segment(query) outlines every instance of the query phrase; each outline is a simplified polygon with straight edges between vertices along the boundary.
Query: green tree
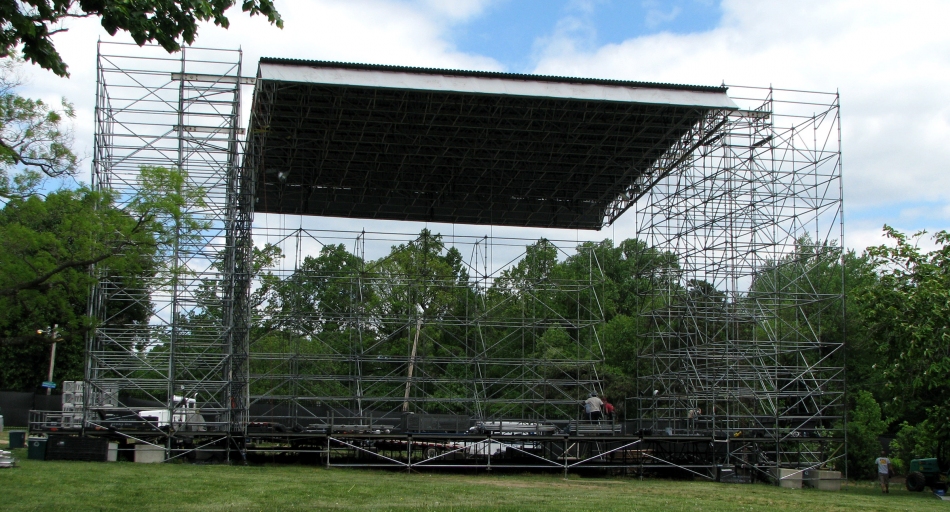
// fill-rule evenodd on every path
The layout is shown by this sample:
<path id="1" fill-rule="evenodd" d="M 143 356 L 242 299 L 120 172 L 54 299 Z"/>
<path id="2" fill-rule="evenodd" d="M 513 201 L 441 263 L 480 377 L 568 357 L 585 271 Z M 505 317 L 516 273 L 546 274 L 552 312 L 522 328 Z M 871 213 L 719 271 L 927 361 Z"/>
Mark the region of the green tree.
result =
<path id="1" fill-rule="evenodd" d="M 46 200 L 38 196 L 12 199 L 4 208 L 8 213 L 1 242 L 14 258 L 0 280 L 0 297 L 15 297 L 28 290 L 42 292 L 51 288 L 61 279 L 64 271 L 72 269 L 84 269 L 143 245 L 165 257 L 183 237 L 192 236 L 204 226 L 185 212 L 189 205 L 200 204 L 202 193 L 183 186 L 187 176 L 184 172 L 157 167 L 143 167 L 141 171 L 142 181 L 140 189 L 124 209 L 115 208 L 113 194 L 107 191 L 98 192 L 83 188 L 50 194 Z M 180 269 L 168 269 L 168 279 L 175 279 Z M 54 216 L 55 220 L 39 221 Z"/>
<path id="2" fill-rule="evenodd" d="M 849 477 L 873 477 L 876 470 L 873 462 L 881 450 L 881 445 L 878 439 L 886 430 L 887 425 L 881 416 L 881 408 L 870 392 L 864 391 L 859 391 L 854 398 L 854 406 L 847 425 L 849 469 L 848 473 Z"/>
<path id="3" fill-rule="evenodd" d="M 566 304 L 559 285 L 566 277 L 564 265 L 558 262 L 558 248 L 548 240 L 542 238 L 535 243 L 526 246 L 523 258 L 515 264 L 501 272 L 487 293 L 487 311 L 491 312 L 493 318 L 499 320 L 497 326 L 488 339 L 501 341 L 493 344 L 493 356 L 516 358 L 528 356 L 551 360 L 563 359 L 566 354 L 576 354 L 570 347 L 575 344 L 577 333 L 571 322 L 573 310 Z M 560 374 L 556 366 L 551 369 Z"/>
<path id="4" fill-rule="evenodd" d="M 415 240 L 392 247 L 389 255 L 367 265 L 367 272 L 373 277 L 374 294 L 385 298 L 384 302 L 377 301 L 378 314 L 382 317 L 393 318 L 414 318 L 420 314 L 427 320 L 441 318 L 452 313 L 452 308 L 456 303 L 456 293 L 459 286 L 466 287 L 468 283 L 468 275 L 460 252 L 455 247 L 446 249 L 442 236 L 423 229 Z"/>
<path id="5" fill-rule="evenodd" d="M 885 410 L 890 417 L 917 425 L 927 423 L 932 430 L 937 444 L 950 447 L 950 316 L 950 233 L 941 231 L 932 236 L 937 246 L 932 252 L 922 252 L 916 243 L 922 232 L 909 237 L 886 225 L 883 231 L 895 244 L 868 248 L 867 253 L 879 277 L 876 282 L 860 291 L 858 297 L 868 334 L 877 345 L 883 360 L 877 367 L 884 381 Z"/>
<path id="6" fill-rule="evenodd" d="M 750 290 L 750 307 L 760 310 L 770 310 L 775 322 L 767 328 L 776 338 L 789 340 L 804 339 L 832 344 L 843 343 L 843 304 L 845 276 L 842 266 L 842 251 L 836 242 L 815 242 L 807 235 L 796 241 L 795 250 L 756 274 Z"/>
<path id="7" fill-rule="evenodd" d="M 420 391 L 431 396 L 446 396 L 452 394 L 450 384 L 421 382 L 420 376 L 440 378 L 457 373 L 459 369 L 446 362 L 466 355 L 467 343 L 458 318 L 464 317 L 466 304 L 474 302 L 469 282 L 469 276 L 461 254 L 456 248 L 446 248 L 442 236 L 423 229 L 417 238 L 407 243 L 394 246 L 386 257 L 367 263 L 363 274 L 367 281 L 367 287 L 362 293 L 366 300 L 365 311 L 378 345 L 367 355 L 403 360 L 415 352 L 414 367 L 415 380 L 409 395 L 414 396 Z M 380 364 L 376 373 L 407 371 Z M 402 394 L 402 384 L 394 384 L 397 393 Z"/>
<path id="8" fill-rule="evenodd" d="M 850 394 L 863 390 L 871 392 L 880 403 L 885 400 L 883 375 L 879 368 L 884 362 L 883 356 L 873 338 L 869 335 L 864 317 L 864 303 L 861 298 L 865 291 L 877 285 L 878 279 L 867 254 L 858 255 L 852 249 L 844 253 L 843 257 L 846 298 L 846 321 L 845 325 L 846 339 L 845 349 L 846 353 L 847 387 Z"/>
<path id="9" fill-rule="evenodd" d="M 329 244 L 322 247 L 319 255 L 305 257 L 292 274 L 283 279 L 273 273 L 257 271 L 261 285 L 254 293 L 258 296 L 251 301 L 256 305 L 259 319 L 252 331 L 252 350 L 256 352 L 272 352 L 289 351 L 298 354 L 334 354 L 349 353 L 350 329 L 355 327 L 357 320 L 354 314 L 367 296 L 368 290 L 360 290 L 357 275 L 361 268 L 361 261 L 341 244 Z M 268 259 L 277 260 L 267 254 L 277 249 L 272 245 L 261 250 L 255 248 L 254 260 Z"/>
<path id="10" fill-rule="evenodd" d="M 926 420 L 917 425 L 912 425 L 906 421 L 902 422 L 895 436 L 890 443 L 890 457 L 897 470 L 898 474 L 906 474 L 911 460 L 919 458 L 931 458 L 937 456 L 939 447 L 934 436 L 934 430 Z"/>
<path id="11" fill-rule="evenodd" d="M 7 57 L 20 48 L 25 58 L 61 76 L 68 76 L 67 66 L 53 44 L 52 36 L 69 29 L 64 24 L 74 18 L 98 17 L 103 28 L 112 36 L 121 31 L 128 32 L 139 46 L 154 41 L 170 52 L 180 50 L 182 43 L 192 44 L 197 34 L 199 23 L 209 21 L 225 29 L 230 25 L 226 13 L 237 2 L 233 0 L 188 0 L 168 1 L 146 0 L 29 0 L 25 1 L 7 1 L 0 3 L 0 57 Z M 272 0 L 242 0 L 241 9 L 251 15 L 262 15 L 279 28 L 284 24 Z"/>
<path id="12" fill-rule="evenodd" d="M 35 193 L 45 178 L 54 178 L 74 174 L 78 160 L 71 150 L 72 134 L 66 122 L 76 116 L 72 105 L 63 98 L 60 108 L 55 108 L 40 100 L 25 98 L 17 94 L 17 90 L 22 84 L 18 60 L 10 58 L 0 61 L 0 202 L 26 197 Z"/>
<path id="13" fill-rule="evenodd" d="M 362 262 L 359 257 L 347 251 L 343 244 L 322 246 L 320 253 L 317 257 L 307 256 L 282 288 L 282 303 L 286 309 L 285 317 L 293 310 L 295 319 L 306 324 L 307 333 L 338 332 L 345 327 L 355 325 L 356 319 L 351 315 L 358 311 L 361 302 L 366 302 L 370 291 L 357 280 L 358 274 L 362 269 Z"/>
<path id="14" fill-rule="evenodd" d="M 575 278 L 582 279 L 592 278 L 598 298 L 597 303 L 602 305 L 604 323 L 598 327 L 598 335 L 604 351 L 604 364 L 597 370 L 604 380 L 604 392 L 622 414 L 626 414 L 624 398 L 637 396 L 637 377 L 649 374 L 650 359 L 642 356 L 649 347 L 650 331 L 659 328 L 649 321 L 648 311 L 665 308 L 673 299 L 674 294 L 686 291 L 678 284 L 679 264 L 674 254 L 660 251 L 637 239 L 626 239 L 615 245 L 612 240 L 607 239 L 599 242 L 586 242 L 580 245 L 576 253 L 565 260 L 564 265 Z"/>
<path id="15" fill-rule="evenodd" d="M 58 323 L 62 339 L 57 348 L 57 380 L 82 379 L 84 335 L 94 324 L 86 315 L 89 292 L 94 280 L 88 270 L 92 263 L 109 259 L 112 272 L 122 276 L 127 286 L 137 276 L 151 271 L 155 242 L 145 220 L 132 217 L 113 207 L 111 196 L 84 189 L 54 192 L 45 198 L 39 196 L 10 200 L 0 212 L 0 252 L 6 256 L 0 259 L 0 387 L 7 389 L 31 389 L 45 378 L 49 354 L 49 339 L 36 332 Z M 148 312 L 141 307 L 125 308 L 111 315 L 115 321 L 143 321 Z"/>
<path id="16" fill-rule="evenodd" d="M 168 255 L 175 244 L 203 227 L 186 212 L 201 201 L 200 193 L 182 186 L 187 177 L 183 171 L 154 167 L 142 168 L 141 188 L 119 209 L 114 193 L 83 188 L 10 199 L 0 211 L 0 268 L 0 362 L 3 367 L 0 387 L 11 389 L 29 389 L 43 376 L 49 339 L 35 332 L 57 323 L 64 342 L 57 349 L 57 379 L 76 379 L 82 376 L 83 336 L 97 324 L 87 314 L 89 292 L 96 279 L 109 277 L 115 287 L 144 289 L 146 280 L 157 276 L 164 286 L 182 277 L 183 269 L 170 267 Z M 126 325 L 147 320 L 151 313 L 148 301 L 113 305 L 106 296 L 107 317 L 113 323 Z M 89 273 L 92 265 L 98 265 L 98 277 Z"/>

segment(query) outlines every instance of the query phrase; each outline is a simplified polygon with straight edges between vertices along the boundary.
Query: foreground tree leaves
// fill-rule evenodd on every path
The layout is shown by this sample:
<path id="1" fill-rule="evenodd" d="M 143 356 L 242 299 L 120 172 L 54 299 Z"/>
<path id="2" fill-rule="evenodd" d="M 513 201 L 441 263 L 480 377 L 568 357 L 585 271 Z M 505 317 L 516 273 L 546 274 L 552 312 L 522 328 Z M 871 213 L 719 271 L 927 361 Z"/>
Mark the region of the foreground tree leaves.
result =
<path id="1" fill-rule="evenodd" d="M 74 174 L 77 167 L 77 158 L 71 149 L 72 141 L 72 132 L 67 122 L 75 116 L 73 106 L 63 98 L 59 109 L 42 101 L 21 97 L 15 92 L 22 83 L 16 58 L 0 61 L 0 202 L 16 198 L 24 198 L 35 193 L 47 178 L 55 178 Z"/>
<path id="2" fill-rule="evenodd" d="M 883 377 L 885 384 L 885 410 L 890 417 L 907 420 L 912 424 L 927 422 L 933 429 L 937 442 L 945 447 L 950 447 L 950 321 L 950 234 L 942 230 L 933 236 L 938 248 L 930 252 L 922 252 L 916 243 L 923 231 L 909 237 L 886 225 L 884 234 L 894 242 L 894 246 L 883 245 L 869 248 L 867 252 L 880 277 L 878 282 L 858 292 L 868 333 L 876 342 L 881 358 L 876 367 Z"/>
<path id="3" fill-rule="evenodd" d="M 225 12 L 236 4 L 235 0 L 33 0 L 0 2 L 0 57 L 7 57 L 20 48 L 25 59 L 62 76 L 68 76 L 67 66 L 53 44 L 52 35 L 70 29 L 63 23 L 73 18 L 99 17 L 102 26 L 111 36 L 121 31 L 128 32 L 137 44 L 156 42 L 169 52 L 179 51 L 182 44 L 193 44 L 197 35 L 199 22 L 210 21 L 226 29 L 230 24 Z M 266 17 L 269 22 L 282 28 L 283 22 L 272 0 L 242 0 L 241 9 L 252 16 L 259 15 Z"/>

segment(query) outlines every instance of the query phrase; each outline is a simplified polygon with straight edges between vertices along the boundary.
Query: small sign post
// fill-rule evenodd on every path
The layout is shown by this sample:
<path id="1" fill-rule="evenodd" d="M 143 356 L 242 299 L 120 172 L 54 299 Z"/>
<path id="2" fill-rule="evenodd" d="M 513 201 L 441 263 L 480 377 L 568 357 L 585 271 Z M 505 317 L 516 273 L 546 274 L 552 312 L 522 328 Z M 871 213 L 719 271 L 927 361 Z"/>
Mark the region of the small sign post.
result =
<path id="1" fill-rule="evenodd" d="M 44 381 L 41 386 L 44 388 L 51 389 L 55 389 L 57 386 L 55 382 L 49 381 Z"/>

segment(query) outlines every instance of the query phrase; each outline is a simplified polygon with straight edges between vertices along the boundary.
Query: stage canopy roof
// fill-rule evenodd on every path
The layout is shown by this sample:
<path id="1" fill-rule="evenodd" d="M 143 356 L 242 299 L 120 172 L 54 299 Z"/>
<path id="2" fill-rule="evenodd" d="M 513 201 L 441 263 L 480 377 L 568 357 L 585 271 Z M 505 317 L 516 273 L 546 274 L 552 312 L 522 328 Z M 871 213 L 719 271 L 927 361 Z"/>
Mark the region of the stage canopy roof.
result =
<path id="1" fill-rule="evenodd" d="M 629 197 L 630 187 L 655 170 L 657 160 L 712 110 L 737 108 L 726 94 L 726 88 L 433 69 L 264 58 L 260 61 L 250 123 L 246 161 L 255 173 L 256 212 L 380 219 L 543 227 L 599 229 L 615 220 L 623 210 L 615 206 Z"/>

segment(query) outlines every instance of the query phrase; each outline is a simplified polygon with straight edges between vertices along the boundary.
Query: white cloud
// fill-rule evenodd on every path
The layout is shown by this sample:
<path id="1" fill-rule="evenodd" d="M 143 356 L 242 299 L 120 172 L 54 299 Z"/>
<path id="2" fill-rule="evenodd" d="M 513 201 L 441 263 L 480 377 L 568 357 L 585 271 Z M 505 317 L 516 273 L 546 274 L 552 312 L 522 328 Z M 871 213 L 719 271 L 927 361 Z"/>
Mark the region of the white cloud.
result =
<path id="1" fill-rule="evenodd" d="M 950 17 L 950 3 L 923 1 L 913 4 L 851 0 L 787 2 L 724 0 L 721 24 L 709 32 L 680 35 L 663 33 L 596 47 L 590 35 L 596 33 L 587 9 L 597 1 L 579 1 L 571 5 L 551 37 L 538 41 L 536 73 L 717 85 L 721 82 L 841 92 L 846 210 L 848 214 L 847 245 L 859 248 L 877 235 L 885 222 L 906 226 L 905 230 L 934 229 L 950 220 L 950 172 L 944 171 L 950 156 L 950 106 L 946 91 L 950 78 L 950 32 L 943 26 Z M 253 75 L 259 56 L 270 56 L 438 67 L 501 70 L 501 64 L 492 58 L 459 51 L 452 42 L 452 28 L 486 11 L 494 0 L 437 1 L 433 0 L 313 0 L 278 3 L 287 27 L 279 31 L 260 18 L 250 18 L 234 8 L 229 31 L 208 25 L 200 28 L 197 44 L 204 47 L 244 47 L 245 74 Z M 56 36 L 56 44 L 73 72 L 68 80 L 34 68 L 26 94 L 56 103 L 63 95 L 77 105 L 76 146 L 79 154 L 91 156 L 95 91 L 96 39 L 111 40 L 93 19 L 71 21 L 68 32 Z M 929 207 L 919 211 L 921 201 Z"/>
<path id="2" fill-rule="evenodd" d="M 862 218 L 881 205 L 913 205 L 917 200 L 950 204 L 950 173 L 945 170 L 950 157 L 950 113 L 946 84 L 950 82 L 950 32 L 945 29 L 945 20 L 950 19 L 950 3 L 931 1 L 910 4 L 884 1 L 805 1 L 797 2 L 724 0 L 721 26 L 708 32 L 682 35 L 663 33 L 637 38 L 587 51 L 555 39 L 548 42 L 534 71 L 539 73 L 717 85 L 722 80 L 731 84 L 758 85 L 825 91 L 841 90 L 845 194 L 848 208 Z"/>
<path id="3" fill-rule="evenodd" d="M 568 53 L 573 54 L 582 53 L 582 49 L 591 47 L 596 39 L 596 30 L 590 20 L 584 17 L 570 15 L 559 19 L 551 35 L 537 38 L 534 43 L 533 50 L 536 56 Z"/>
<path id="4" fill-rule="evenodd" d="M 450 41 L 451 24 L 446 21 L 446 11 L 431 10 L 420 4 L 391 2 L 380 0 L 315 0 L 308 2 L 295 2 L 279 6 L 286 24 L 283 31 L 270 27 L 263 21 L 240 15 L 233 16 L 231 28 L 226 31 L 210 28 L 201 34 L 201 44 L 217 47 L 243 45 L 245 49 L 245 61 L 252 64 L 261 56 L 277 56 L 304 59 L 333 60 L 434 67 L 458 67 L 474 69 L 501 69 L 501 65 L 491 58 L 458 52 Z M 457 22 L 464 11 L 451 11 Z M 484 4 L 484 2 L 464 2 L 468 4 Z"/>
<path id="5" fill-rule="evenodd" d="M 867 247 L 884 245 L 892 247 L 896 245 L 895 241 L 886 237 L 883 230 L 883 225 L 872 227 L 868 223 L 862 222 L 851 228 L 848 234 L 849 247 L 856 249 L 859 254 Z M 912 228 L 899 222 L 890 226 L 907 235 L 909 240 L 923 252 L 929 252 L 939 249 L 933 237 L 934 233 L 941 230 L 936 228 Z M 913 235 L 922 230 L 926 233 L 914 239 Z"/>
<path id="6" fill-rule="evenodd" d="M 568 4 L 568 9 L 571 10 L 577 11 L 584 14 L 592 14 L 596 8 L 598 4 L 604 3 L 604 0 L 571 0 Z"/>
<path id="7" fill-rule="evenodd" d="M 244 52 L 244 75 L 253 75 L 256 71 L 256 63 L 261 56 L 469 69 L 501 70 L 502 66 L 494 59 L 458 51 L 450 41 L 452 25 L 481 12 L 492 0 L 463 0 L 456 2 L 440 2 L 424 0 L 409 2 L 394 2 L 382 0 L 297 0 L 277 4 L 286 25 L 281 31 L 259 16 L 251 18 L 235 7 L 229 11 L 231 26 L 226 30 L 207 23 L 200 27 L 195 46 L 217 48 L 242 48 Z M 83 176 L 87 176 L 92 154 L 96 84 L 96 40 L 132 42 L 126 34 L 110 37 L 100 26 L 97 18 L 70 21 L 68 31 L 57 35 L 54 41 L 70 70 L 71 78 L 59 78 L 37 67 L 27 66 L 27 73 L 33 77 L 22 94 L 57 103 L 62 96 L 68 98 L 77 107 L 75 150 L 85 158 Z"/>
<path id="8" fill-rule="evenodd" d="M 663 24 L 668 23 L 676 19 L 681 12 L 681 7 L 675 6 L 667 12 L 655 7 L 648 9 L 645 20 L 647 26 L 653 28 Z"/>
<path id="9" fill-rule="evenodd" d="M 453 20 L 464 20 L 480 14 L 490 5 L 497 2 L 497 0 L 421 0 L 424 6 L 434 12 L 444 15 Z"/>

